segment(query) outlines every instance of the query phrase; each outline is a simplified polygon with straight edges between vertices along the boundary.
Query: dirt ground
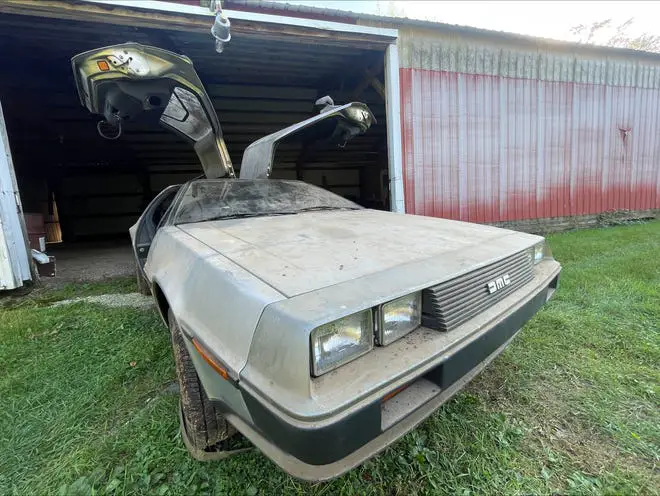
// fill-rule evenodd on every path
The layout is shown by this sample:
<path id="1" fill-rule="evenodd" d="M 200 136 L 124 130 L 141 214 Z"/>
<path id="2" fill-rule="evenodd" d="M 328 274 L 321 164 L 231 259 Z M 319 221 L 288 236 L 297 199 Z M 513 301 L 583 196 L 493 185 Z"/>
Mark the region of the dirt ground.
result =
<path id="1" fill-rule="evenodd" d="M 47 286 L 70 282 L 93 282 L 105 279 L 133 275 L 135 270 L 134 260 L 129 240 L 119 240 L 90 243 L 79 243 L 68 245 L 48 245 L 47 253 L 56 257 L 56 276 L 52 278 L 42 278 L 42 282 Z"/>

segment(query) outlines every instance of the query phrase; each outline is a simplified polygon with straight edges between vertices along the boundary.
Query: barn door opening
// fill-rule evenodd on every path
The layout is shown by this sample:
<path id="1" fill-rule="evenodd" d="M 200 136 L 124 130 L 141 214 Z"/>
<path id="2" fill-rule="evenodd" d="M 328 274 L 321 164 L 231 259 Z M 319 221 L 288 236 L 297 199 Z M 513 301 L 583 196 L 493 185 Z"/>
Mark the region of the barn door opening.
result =
<path id="1" fill-rule="evenodd" d="M 148 118 L 124 120 L 120 137 L 105 140 L 97 131 L 101 117 L 81 105 L 72 71 L 71 58 L 80 53 L 130 41 L 182 55 L 192 62 L 222 127 L 222 135 L 237 176 L 245 149 L 254 141 L 318 114 L 315 101 L 329 94 L 338 105 L 356 101 L 366 103 L 375 116 L 375 124 L 341 148 L 334 145 L 319 150 L 299 142 L 283 143 L 278 148 L 272 178 L 300 180 L 316 185 L 370 208 L 390 210 L 390 178 L 400 179 L 401 175 L 389 173 L 390 145 L 387 122 L 399 125 L 398 115 L 389 106 L 398 102 L 398 93 L 386 103 L 388 85 L 399 70 L 385 56 L 395 37 L 389 30 L 329 23 L 326 30 L 316 22 L 277 16 L 264 17 L 236 11 L 231 14 L 232 40 L 219 55 L 209 32 L 212 21 L 208 9 L 147 1 L 144 7 L 108 7 L 89 2 L 76 3 L 77 19 L 71 19 L 68 3 L 55 0 L 46 6 L 51 16 L 10 13 L 0 4 L 0 38 L 15 50 L 0 53 L 0 61 L 13 67 L 0 81 L 0 96 L 4 102 L 17 177 L 25 211 L 42 212 L 44 203 L 55 196 L 63 243 L 55 248 L 57 258 L 67 246 L 125 246 L 129 227 L 134 224 L 152 199 L 168 185 L 182 183 L 203 173 L 199 158 L 190 142 Z M 182 12 L 161 12 L 155 21 L 155 8 L 165 5 Z M 35 4 L 28 2 L 23 10 L 31 12 Z M 40 36 L 25 36 L 26 29 Z M 45 70 L 48 74 L 47 80 L 40 76 Z"/>

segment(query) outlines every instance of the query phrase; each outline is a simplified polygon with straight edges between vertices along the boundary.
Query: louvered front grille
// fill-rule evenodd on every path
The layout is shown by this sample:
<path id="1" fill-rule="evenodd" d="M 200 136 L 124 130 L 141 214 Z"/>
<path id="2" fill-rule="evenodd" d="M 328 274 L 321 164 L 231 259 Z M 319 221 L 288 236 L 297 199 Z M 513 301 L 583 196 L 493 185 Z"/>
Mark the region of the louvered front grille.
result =
<path id="1" fill-rule="evenodd" d="M 490 307 L 530 281 L 533 276 L 533 268 L 531 258 L 526 250 L 490 265 L 424 290 L 422 296 L 423 304 L 423 326 L 444 331 L 448 331 L 458 326 L 474 316 Z M 492 293 L 488 290 L 488 283 L 504 276 L 508 274 L 510 283 Z"/>

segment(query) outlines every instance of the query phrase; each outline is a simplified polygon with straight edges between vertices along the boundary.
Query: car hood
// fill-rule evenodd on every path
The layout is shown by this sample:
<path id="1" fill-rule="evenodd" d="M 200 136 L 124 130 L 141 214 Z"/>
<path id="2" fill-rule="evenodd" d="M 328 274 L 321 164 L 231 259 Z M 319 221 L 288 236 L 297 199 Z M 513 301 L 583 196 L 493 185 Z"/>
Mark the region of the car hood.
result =
<path id="1" fill-rule="evenodd" d="M 406 215 L 365 209 L 360 210 L 326 211 L 308 212 L 292 215 L 225 220 L 179 225 L 179 228 L 253 274 L 286 296 L 290 297 L 427 259 L 441 256 L 450 267 L 454 264 L 457 274 L 463 272 L 470 266 L 501 258 L 522 250 L 541 240 L 538 236 L 482 225 L 429 217 Z M 484 246 L 483 253 L 474 249 Z"/>

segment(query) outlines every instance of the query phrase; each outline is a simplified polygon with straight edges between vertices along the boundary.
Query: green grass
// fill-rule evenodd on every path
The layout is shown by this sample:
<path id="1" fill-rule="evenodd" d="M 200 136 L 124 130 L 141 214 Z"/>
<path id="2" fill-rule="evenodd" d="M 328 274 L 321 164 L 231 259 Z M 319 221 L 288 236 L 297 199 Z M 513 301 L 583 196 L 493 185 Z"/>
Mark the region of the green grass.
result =
<path id="1" fill-rule="evenodd" d="M 553 300 L 528 324 L 518 339 L 471 385 L 418 428 L 377 457 L 333 482 L 313 485 L 294 481 L 256 451 L 221 462 L 201 464 L 189 458 L 178 435 L 177 397 L 169 392 L 174 372 L 167 333 L 154 312 L 128 309 L 111 309 L 83 303 L 51 308 L 46 303 L 74 296 L 134 290 L 132 281 L 73 286 L 13 300 L 0 308 L 0 494 L 278 494 L 282 493 L 341 494 L 660 494 L 660 422 L 660 221 L 651 223 L 561 234 L 549 237 L 556 257 L 564 266 L 560 289 Z"/>

